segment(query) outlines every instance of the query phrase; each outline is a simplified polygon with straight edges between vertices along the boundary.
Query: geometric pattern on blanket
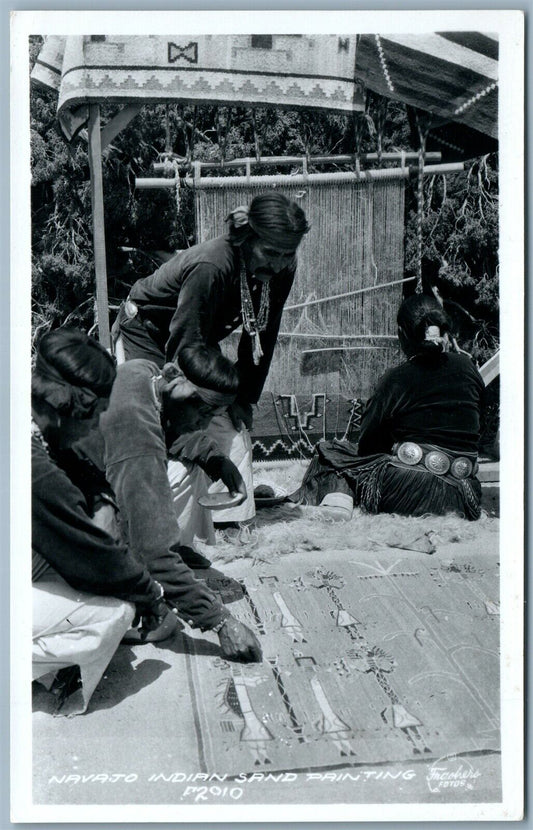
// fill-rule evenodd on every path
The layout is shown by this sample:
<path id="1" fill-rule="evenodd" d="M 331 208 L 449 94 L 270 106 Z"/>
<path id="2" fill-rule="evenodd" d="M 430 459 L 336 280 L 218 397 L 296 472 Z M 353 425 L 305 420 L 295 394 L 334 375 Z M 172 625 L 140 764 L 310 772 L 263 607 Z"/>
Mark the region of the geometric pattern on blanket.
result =
<path id="1" fill-rule="evenodd" d="M 54 36 L 47 38 L 32 74 L 32 80 L 58 90 L 60 115 L 66 137 L 71 138 L 74 132 L 69 113 L 76 115 L 76 107 L 103 100 L 151 102 L 176 100 L 182 103 L 237 106 L 255 105 L 328 110 L 350 113 L 365 110 L 362 86 L 354 77 L 356 38 L 332 34 L 316 36 L 310 35 L 198 35 L 169 33 L 162 35 L 73 35 L 66 37 Z"/>
<path id="2" fill-rule="evenodd" d="M 354 765 L 438 759 L 446 755 L 499 750 L 499 631 L 498 562 L 488 555 L 442 562 L 420 554 L 396 554 L 391 550 L 388 554 L 360 553 L 352 561 L 348 552 L 323 566 L 301 570 L 288 560 L 254 564 L 253 576 L 244 579 L 245 597 L 232 605 L 232 612 L 259 632 L 265 658 L 261 664 L 243 665 L 199 654 L 187 661 L 197 734 L 199 769 L 212 774 L 223 768 L 229 774 L 258 771 L 325 770 Z M 185 638 L 194 651 L 195 636 Z"/>
<path id="3" fill-rule="evenodd" d="M 357 441 L 359 433 L 364 402 L 359 398 L 349 399 L 342 396 L 319 392 L 309 395 L 277 394 L 265 393 L 254 415 L 254 422 L 252 434 L 253 461 L 279 460 L 311 457 L 316 443 L 321 440 L 346 437 L 351 441 Z"/>

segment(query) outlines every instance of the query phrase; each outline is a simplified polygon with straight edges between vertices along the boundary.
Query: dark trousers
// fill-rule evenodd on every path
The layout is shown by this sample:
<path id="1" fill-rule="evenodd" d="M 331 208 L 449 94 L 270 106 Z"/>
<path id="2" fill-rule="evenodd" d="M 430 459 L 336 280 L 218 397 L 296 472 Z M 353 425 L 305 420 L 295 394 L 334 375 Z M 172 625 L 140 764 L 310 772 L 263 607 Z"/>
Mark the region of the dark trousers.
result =
<path id="1" fill-rule="evenodd" d="M 120 334 L 124 350 L 126 360 L 141 358 L 150 360 L 162 368 L 166 361 L 164 344 L 158 329 L 147 321 L 143 323 L 141 310 L 134 318 L 128 318 L 125 313 L 124 304 L 122 304 L 112 329 L 112 335 L 114 342 Z M 153 326 L 153 332 L 149 329 Z"/>

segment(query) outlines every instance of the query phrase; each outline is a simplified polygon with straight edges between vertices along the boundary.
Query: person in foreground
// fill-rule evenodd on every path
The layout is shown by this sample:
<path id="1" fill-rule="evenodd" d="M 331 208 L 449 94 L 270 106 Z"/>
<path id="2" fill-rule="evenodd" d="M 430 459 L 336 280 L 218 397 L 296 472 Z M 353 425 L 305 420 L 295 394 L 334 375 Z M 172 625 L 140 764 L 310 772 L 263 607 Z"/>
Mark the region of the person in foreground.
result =
<path id="1" fill-rule="evenodd" d="M 166 361 L 177 361 L 184 349 L 195 343 L 218 348 L 218 343 L 242 324 L 236 368 L 239 376 L 239 387 L 234 402 L 214 416 L 207 430 L 217 441 L 222 452 L 238 465 L 249 495 L 242 505 L 222 511 L 217 518 L 219 522 L 245 522 L 255 515 L 253 491 L 251 448 L 252 406 L 259 400 L 270 366 L 284 306 L 295 277 L 297 247 L 309 229 L 304 212 L 297 204 L 276 191 L 259 194 L 246 206 L 235 208 L 228 217 L 228 233 L 179 252 L 151 275 L 134 283 L 127 301 L 122 305 L 113 329 L 118 361 L 139 358 L 150 359 L 161 368 Z"/>
<path id="2" fill-rule="evenodd" d="M 33 678 L 59 694 L 59 703 L 65 698 L 62 714 L 78 714 L 85 711 L 93 692 L 118 645 L 136 617 L 142 620 L 141 637 L 148 640 L 154 630 L 159 640 L 171 635 L 176 626 L 175 603 L 166 599 L 162 586 L 127 546 L 119 543 L 104 529 L 108 495 L 101 504 L 93 492 L 90 502 L 61 465 L 70 448 L 96 427 L 100 413 L 106 409 L 116 373 L 113 360 L 96 341 L 76 330 L 59 329 L 41 338 L 32 379 L 32 512 Z M 184 574 L 179 594 L 196 596 L 198 607 L 192 625 L 217 629 L 223 653 L 227 657 L 246 660 L 261 659 L 261 653 L 254 634 L 232 617 L 206 586 L 198 581 L 178 557 Z M 77 677 L 72 667 L 79 667 Z"/>
<path id="3" fill-rule="evenodd" d="M 347 442 L 333 441 L 320 443 L 296 496 L 306 504 L 321 504 L 339 518 L 350 518 L 354 503 L 369 512 L 419 516 L 428 513 L 442 515 L 453 511 L 472 521 L 480 517 L 481 485 L 476 477 L 481 405 L 484 392 L 484 383 L 472 360 L 466 354 L 450 352 L 450 321 L 437 299 L 428 295 L 416 294 L 402 301 L 397 318 L 400 344 L 407 360 L 381 377 L 363 415 L 358 446 Z"/>
<path id="4" fill-rule="evenodd" d="M 231 494 L 246 494 L 244 483 L 235 465 L 221 453 L 216 442 L 203 431 L 213 413 L 233 400 L 238 386 L 238 378 L 234 367 L 219 351 L 197 344 L 186 349 L 179 357 L 183 370 L 175 364 L 166 364 L 161 372 L 155 363 L 139 358 L 119 365 L 108 408 L 100 417 L 100 429 L 104 443 L 106 477 L 114 492 L 118 508 L 122 537 L 163 587 L 166 601 L 192 626 L 217 631 L 224 656 L 245 661 L 261 660 L 261 648 L 254 633 L 232 616 L 203 579 L 196 579 L 191 568 L 207 568 L 210 564 L 207 559 L 183 543 L 183 532 L 189 532 L 196 498 L 207 491 L 204 471 L 211 480 L 221 480 Z M 167 459 L 176 457 L 187 472 L 190 483 L 189 492 L 177 510 L 167 472 Z M 156 631 L 147 639 L 164 639 L 164 630 L 161 638 Z"/>
<path id="5" fill-rule="evenodd" d="M 195 579 L 190 568 L 206 569 L 211 562 L 190 546 L 197 535 L 209 541 L 210 511 L 198 506 L 197 498 L 207 493 L 209 480 L 221 480 L 231 495 L 243 497 L 246 493 L 244 482 L 236 466 L 220 452 L 217 444 L 204 430 L 214 413 L 234 399 L 239 380 L 234 367 L 219 351 L 196 345 L 183 351 L 179 360 L 186 373 L 174 363 L 166 364 L 161 371 L 154 362 L 142 359 L 128 361 L 119 366 L 108 409 L 99 420 L 105 451 L 105 475 L 115 494 L 123 537 L 164 587 L 167 601 L 175 600 L 183 617 L 204 627 L 218 627 L 228 613 L 202 581 Z M 166 471 L 170 458 L 174 467 L 182 467 L 188 485 L 177 499 Z M 243 626 L 243 634 L 254 636 Z M 257 645 L 255 638 L 248 645 Z"/>
<path id="6" fill-rule="evenodd" d="M 142 615 L 145 631 L 161 626 L 169 611 L 163 601 L 163 589 L 125 547 L 119 545 L 93 521 L 85 497 L 64 472 L 57 459 L 94 426 L 107 403 L 115 375 L 112 358 L 96 342 L 80 332 L 64 329 L 47 334 L 40 340 L 32 384 L 32 519 L 33 677 L 58 694 L 58 704 L 64 703 L 62 714 L 77 714 L 85 711 L 92 694 L 121 639 L 136 615 Z"/>

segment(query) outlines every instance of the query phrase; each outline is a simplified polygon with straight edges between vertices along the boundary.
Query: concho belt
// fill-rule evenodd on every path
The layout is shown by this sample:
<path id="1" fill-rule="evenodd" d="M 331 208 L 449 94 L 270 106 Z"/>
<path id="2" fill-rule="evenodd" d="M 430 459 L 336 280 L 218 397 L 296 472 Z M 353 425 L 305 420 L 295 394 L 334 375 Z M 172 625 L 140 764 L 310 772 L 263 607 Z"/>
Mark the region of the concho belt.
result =
<path id="1" fill-rule="evenodd" d="M 478 462 L 465 456 L 451 456 L 439 448 L 421 445 L 408 441 L 395 444 L 392 452 L 401 463 L 411 467 L 422 466 L 433 474 L 442 476 L 450 473 L 455 479 L 462 480 L 470 477 L 478 471 Z"/>

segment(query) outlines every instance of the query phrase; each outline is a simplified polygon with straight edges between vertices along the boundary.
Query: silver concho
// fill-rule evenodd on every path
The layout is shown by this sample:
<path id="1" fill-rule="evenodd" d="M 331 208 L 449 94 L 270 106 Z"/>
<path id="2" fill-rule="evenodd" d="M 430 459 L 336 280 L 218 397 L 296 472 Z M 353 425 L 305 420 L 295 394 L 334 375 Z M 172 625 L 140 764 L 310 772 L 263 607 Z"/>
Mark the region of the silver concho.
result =
<path id="1" fill-rule="evenodd" d="M 471 460 L 465 457 L 458 457 L 451 463 L 451 472 L 454 477 L 461 480 L 469 477 L 473 471 L 473 464 Z"/>
<path id="2" fill-rule="evenodd" d="M 444 475 L 450 468 L 450 462 L 447 456 L 442 452 L 436 450 L 432 450 L 425 456 L 424 463 L 427 469 L 438 475 Z"/>
<path id="3" fill-rule="evenodd" d="M 397 453 L 399 460 L 405 464 L 414 466 L 419 463 L 422 458 L 423 454 L 422 448 L 418 444 L 411 442 L 403 442 L 398 448 Z"/>
<path id="4" fill-rule="evenodd" d="M 138 313 L 138 307 L 136 303 L 128 298 L 124 303 L 124 314 L 127 319 L 130 320 L 136 317 Z"/>

